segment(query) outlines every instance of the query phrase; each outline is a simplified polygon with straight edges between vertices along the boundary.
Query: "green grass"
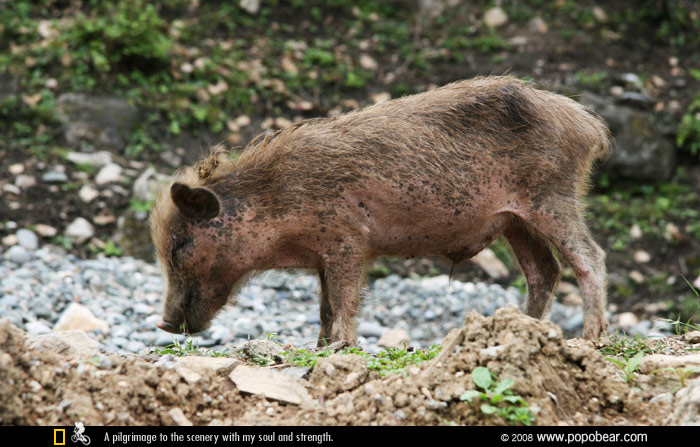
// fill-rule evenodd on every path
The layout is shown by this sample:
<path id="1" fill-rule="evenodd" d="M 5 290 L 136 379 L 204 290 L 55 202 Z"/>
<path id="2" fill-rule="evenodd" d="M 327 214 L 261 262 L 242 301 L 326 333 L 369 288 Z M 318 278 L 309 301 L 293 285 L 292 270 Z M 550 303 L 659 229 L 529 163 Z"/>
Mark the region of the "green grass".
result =
<path id="1" fill-rule="evenodd" d="M 664 347 L 664 345 L 655 340 L 651 340 L 645 337 L 638 335 L 632 337 L 619 334 L 615 334 L 608 337 L 600 350 L 601 354 L 608 356 L 614 356 L 626 359 L 636 356 L 640 353 L 645 354 L 652 354 L 661 351 Z"/>
<path id="2" fill-rule="evenodd" d="M 439 353 L 441 346 L 434 345 L 427 349 L 413 350 L 394 348 L 388 348 L 378 354 L 374 355 L 367 353 L 356 347 L 348 347 L 337 353 L 341 355 L 357 355 L 363 357 L 367 362 L 367 366 L 368 370 L 377 372 L 382 376 L 390 374 L 401 374 L 409 367 L 419 365 L 424 362 L 433 358 Z M 329 349 L 318 351 L 303 349 L 287 351 L 286 362 L 296 366 L 307 367 L 314 367 L 319 359 L 335 354 L 335 352 Z"/>

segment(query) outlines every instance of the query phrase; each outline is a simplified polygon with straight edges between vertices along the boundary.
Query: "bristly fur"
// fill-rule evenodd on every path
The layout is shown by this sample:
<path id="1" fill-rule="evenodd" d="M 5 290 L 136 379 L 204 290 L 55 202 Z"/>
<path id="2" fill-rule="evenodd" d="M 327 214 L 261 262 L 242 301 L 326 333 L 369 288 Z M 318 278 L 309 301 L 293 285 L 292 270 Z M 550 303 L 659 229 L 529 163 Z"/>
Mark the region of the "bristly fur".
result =
<path id="1" fill-rule="evenodd" d="M 550 247 L 556 247 L 574 268 L 581 286 L 585 307 L 584 337 L 597 336 L 605 327 L 605 255 L 590 235 L 584 221 L 584 198 L 589 189 L 588 179 L 595 161 L 608 159 L 612 140 L 605 122 L 594 112 L 566 97 L 534 88 L 531 84 L 509 76 L 491 76 L 456 82 L 437 89 L 373 105 L 338 117 L 307 120 L 254 138 L 235 162 L 228 152 L 216 151 L 193 166 L 179 170 L 173 181 L 214 194 L 222 212 L 212 225 L 185 223 L 167 188 L 159 195 L 151 214 L 152 238 L 162 265 L 167 266 L 168 252 L 175 243 L 174 231 L 207 233 L 217 260 L 225 258 L 227 267 L 237 272 L 275 268 L 310 268 L 318 270 L 321 280 L 321 339 L 354 341 L 354 319 L 359 303 L 362 267 L 378 256 L 401 256 L 442 255 L 457 264 L 475 255 L 501 234 L 505 235 L 526 275 L 529 293 L 527 314 L 541 317 L 561 271 Z M 213 289 L 212 284 L 199 284 L 200 296 Z M 197 262 L 192 265 L 213 265 L 212 257 Z M 221 265 L 212 277 L 228 274 Z M 189 277 L 203 277 L 200 271 L 188 272 Z M 203 310 L 213 315 L 216 305 Z"/>

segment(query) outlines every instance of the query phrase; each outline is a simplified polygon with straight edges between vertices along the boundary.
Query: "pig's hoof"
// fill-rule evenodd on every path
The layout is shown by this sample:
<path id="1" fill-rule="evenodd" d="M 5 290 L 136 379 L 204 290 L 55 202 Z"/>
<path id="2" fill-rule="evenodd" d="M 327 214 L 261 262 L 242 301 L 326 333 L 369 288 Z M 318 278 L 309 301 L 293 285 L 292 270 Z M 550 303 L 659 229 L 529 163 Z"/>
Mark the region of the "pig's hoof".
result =
<path id="1" fill-rule="evenodd" d="M 173 325 L 164 321 L 161 321 L 155 324 L 160 329 L 170 333 L 179 334 L 182 332 L 179 327 L 176 327 Z"/>
<path id="2" fill-rule="evenodd" d="M 607 331 L 608 324 L 606 319 L 602 318 L 591 325 L 586 325 L 584 322 L 583 338 L 590 340 L 599 337 Z"/>

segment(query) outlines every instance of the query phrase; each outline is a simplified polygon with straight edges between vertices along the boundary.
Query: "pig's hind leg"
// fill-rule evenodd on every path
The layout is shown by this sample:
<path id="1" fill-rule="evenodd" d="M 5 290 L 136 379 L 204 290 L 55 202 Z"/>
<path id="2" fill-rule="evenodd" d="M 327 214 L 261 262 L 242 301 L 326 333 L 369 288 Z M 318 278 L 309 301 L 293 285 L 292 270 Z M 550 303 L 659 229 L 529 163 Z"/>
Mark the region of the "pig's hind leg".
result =
<path id="1" fill-rule="evenodd" d="M 516 217 L 511 225 L 505 230 L 504 235 L 508 241 L 526 278 L 527 288 L 526 314 L 535 318 L 541 318 L 551 302 L 553 291 L 560 277 L 561 269 L 559 263 L 553 254 L 548 242 L 534 231 L 520 219 Z"/>
<path id="2" fill-rule="evenodd" d="M 607 322 L 605 316 L 607 277 L 605 262 L 605 253 L 592 237 L 584 221 L 578 206 L 574 203 L 553 202 L 551 205 L 546 203 L 537 210 L 522 218 L 552 242 L 574 270 L 583 297 L 584 317 L 583 337 L 589 339 L 597 337 L 607 330 Z"/>

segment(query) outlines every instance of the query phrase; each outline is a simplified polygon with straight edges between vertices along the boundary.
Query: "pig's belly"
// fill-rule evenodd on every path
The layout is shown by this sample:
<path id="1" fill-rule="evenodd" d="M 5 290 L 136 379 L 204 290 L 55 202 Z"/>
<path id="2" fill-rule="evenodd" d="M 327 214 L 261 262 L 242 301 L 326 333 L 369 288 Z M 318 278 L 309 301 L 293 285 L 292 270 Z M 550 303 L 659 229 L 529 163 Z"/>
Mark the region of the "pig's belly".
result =
<path id="1" fill-rule="evenodd" d="M 486 247 L 501 234 L 512 223 L 512 213 L 502 212 L 488 216 L 454 218 L 454 214 L 448 218 L 437 216 L 429 218 L 408 218 L 402 221 L 385 222 L 380 228 L 375 227 L 371 239 L 371 245 L 375 256 L 398 256 L 413 257 L 433 255 L 443 256 L 458 263 L 471 258 Z"/>

